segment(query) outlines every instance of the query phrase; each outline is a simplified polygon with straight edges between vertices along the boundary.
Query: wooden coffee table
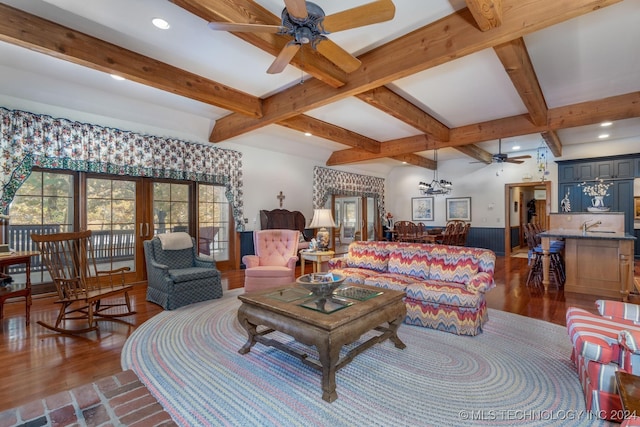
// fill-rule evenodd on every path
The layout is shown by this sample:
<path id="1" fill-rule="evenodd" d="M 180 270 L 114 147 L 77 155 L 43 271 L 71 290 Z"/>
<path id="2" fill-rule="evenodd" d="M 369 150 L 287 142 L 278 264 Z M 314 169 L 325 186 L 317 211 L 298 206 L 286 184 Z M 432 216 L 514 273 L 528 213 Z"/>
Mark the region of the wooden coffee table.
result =
<path id="1" fill-rule="evenodd" d="M 325 305 L 320 301 L 315 300 L 304 288 L 294 285 L 285 287 L 243 294 L 237 297 L 243 302 L 238 311 L 238 320 L 248 334 L 248 340 L 238 352 L 245 355 L 256 342 L 277 348 L 296 357 L 306 364 L 322 372 L 322 398 L 330 403 L 337 399 L 335 376 L 336 371 L 345 366 L 356 356 L 368 348 L 387 339 L 391 340 L 397 348 L 402 349 L 406 347 L 397 335 L 397 330 L 406 315 L 406 307 L 403 301 L 404 292 L 365 286 L 350 287 L 344 292 L 353 298 L 339 297 L 338 303 L 330 302 Z M 316 346 L 320 360 L 312 360 L 309 355 L 266 336 L 276 330 L 294 338 L 297 342 L 310 346 Z M 341 360 L 340 353 L 342 346 L 355 342 L 362 335 L 373 330 L 380 332 L 352 349 Z M 319 311 L 323 306 L 328 308 L 330 313 Z"/>

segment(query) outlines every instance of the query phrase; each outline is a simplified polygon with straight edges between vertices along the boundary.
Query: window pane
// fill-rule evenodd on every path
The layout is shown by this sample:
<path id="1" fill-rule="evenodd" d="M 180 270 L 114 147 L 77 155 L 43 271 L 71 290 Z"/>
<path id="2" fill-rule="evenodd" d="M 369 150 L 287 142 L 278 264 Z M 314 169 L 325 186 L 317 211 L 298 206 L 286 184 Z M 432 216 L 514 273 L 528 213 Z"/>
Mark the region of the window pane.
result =
<path id="1" fill-rule="evenodd" d="M 167 183 L 153 183 L 153 195 L 154 201 L 167 201 L 171 200 L 170 195 L 171 197 L 171 185 Z"/>
<path id="2" fill-rule="evenodd" d="M 92 230 L 93 244 L 96 255 L 96 261 L 100 264 L 99 269 L 113 269 L 126 266 L 135 272 L 135 224 L 136 218 L 135 195 L 136 182 L 127 180 L 102 178 L 87 178 L 87 223 L 88 229 Z"/>
<path id="3" fill-rule="evenodd" d="M 58 173 L 44 172 L 42 173 L 43 191 L 43 195 L 48 196 L 60 196 L 67 197 L 72 190 L 72 176 L 67 174 L 62 175 Z"/>
<path id="4" fill-rule="evenodd" d="M 229 206 L 225 194 L 225 188 L 220 186 L 215 186 L 208 184 L 198 184 L 198 202 L 199 233 L 199 251 L 201 255 L 208 256 L 212 256 L 218 261 L 229 260 L 229 223 L 228 216 Z"/>
<path id="5" fill-rule="evenodd" d="M 188 202 L 189 198 L 189 186 L 181 184 L 171 184 L 171 200 L 178 201 L 183 201 Z"/>
<path id="6" fill-rule="evenodd" d="M 162 183 L 154 183 L 153 188 L 154 193 L 153 198 L 154 232 L 156 234 L 168 232 L 184 231 L 189 232 L 190 205 L 189 200 L 189 194 L 190 184 Z"/>
<path id="7" fill-rule="evenodd" d="M 111 222 L 111 200 L 91 199 L 87 199 L 87 221 L 89 226 L 88 228 L 93 230 L 97 229 L 101 229 L 103 224 L 107 224 Z"/>
<path id="8" fill-rule="evenodd" d="M 30 237 L 32 233 L 45 234 L 73 231 L 74 208 L 73 187 L 74 179 L 73 175 L 59 172 L 53 172 L 33 171 L 29 177 L 18 190 L 9 208 L 10 221 L 8 234 L 6 243 L 13 249 L 19 251 L 37 250 L 37 246 L 32 242 Z M 40 262 L 39 257 L 33 257 L 31 264 L 31 281 L 34 288 L 34 293 L 41 293 L 38 289 L 42 283 L 51 281 L 48 272 Z M 23 265 L 8 267 L 8 272 L 17 283 L 24 282 L 26 277 Z"/>

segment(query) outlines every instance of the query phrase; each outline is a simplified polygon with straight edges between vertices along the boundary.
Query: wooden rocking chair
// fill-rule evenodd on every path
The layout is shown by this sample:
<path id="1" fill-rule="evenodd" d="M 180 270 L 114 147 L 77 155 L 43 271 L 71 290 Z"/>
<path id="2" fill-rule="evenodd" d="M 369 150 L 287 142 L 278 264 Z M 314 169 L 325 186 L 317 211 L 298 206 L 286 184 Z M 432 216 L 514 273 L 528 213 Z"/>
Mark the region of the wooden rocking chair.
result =
<path id="1" fill-rule="evenodd" d="M 98 329 L 98 318 L 115 318 L 136 314 L 132 311 L 128 292 L 132 290 L 132 285 L 124 285 L 124 271 L 130 271 L 129 266 L 107 271 L 98 271 L 92 245 L 91 230 L 85 231 L 43 235 L 31 234 L 32 240 L 38 244 L 42 261 L 48 270 L 57 290 L 58 298 L 55 302 L 61 305 L 55 325 L 51 325 L 41 321 L 36 322 L 42 326 L 61 333 L 74 334 L 90 332 Z M 68 329 L 65 321 L 78 321 L 86 321 L 86 327 Z M 102 304 L 104 298 L 124 296 L 124 302 Z M 106 311 L 123 305 L 127 310 L 111 310 L 108 314 Z"/>

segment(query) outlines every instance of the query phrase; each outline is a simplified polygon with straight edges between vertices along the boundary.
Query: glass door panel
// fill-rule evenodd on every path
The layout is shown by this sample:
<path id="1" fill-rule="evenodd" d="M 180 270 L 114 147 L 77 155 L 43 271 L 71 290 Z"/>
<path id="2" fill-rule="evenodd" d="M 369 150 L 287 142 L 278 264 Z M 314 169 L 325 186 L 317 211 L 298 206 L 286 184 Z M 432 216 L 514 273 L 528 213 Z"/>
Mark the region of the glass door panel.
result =
<path id="1" fill-rule="evenodd" d="M 189 204 L 190 184 L 159 182 L 154 182 L 152 191 L 153 197 L 153 225 L 154 235 L 163 233 L 180 231 L 189 232 L 190 228 L 190 213 Z"/>
<path id="2" fill-rule="evenodd" d="M 370 197 L 366 199 L 366 208 L 364 213 L 366 214 L 366 225 L 367 223 L 366 231 L 366 235 L 365 240 L 370 241 L 376 241 L 376 218 L 375 199 Z"/>
<path id="3" fill-rule="evenodd" d="M 229 261 L 229 256 L 230 233 L 229 226 L 230 222 L 229 205 L 226 195 L 226 191 L 225 187 L 208 184 L 198 184 L 198 202 L 199 228 L 198 233 L 199 251 L 201 255 L 213 256 L 216 261 Z"/>
<path id="4" fill-rule="evenodd" d="M 136 191 L 138 183 L 136 180 L 130 180 L 88 177 L 86 182 L 86 215 L 87 229 L 92 230 L 93 243 L 98 269 L 110 270 L 122 267 L 129 267 L 132 273 L 136 272 L 136 207 Z"/>
<path id="5" fill-rule="evenodd" d="M 13 250 L 22 251 L 37 250 L 37 246 L 31 240 L 31 233 L 47 234 L 73 231 L 76 216 L 74 192 L 75 176 L 69 173 L 51 172 L 34 170 L 29 177 L 18 190 L 9 208 L 9 224 L 4 242 Z M 39 257 L 34 257 L 31 262 L 31 279 L 34 294 L 51 291 L 54 287 L 45 287 L 41 284 L 51 282 L 48 272 L 40 262 Z M 9 266 L 7 273 L 11 275 L 16 283 L 24 282 L 26 278 L 24 265 Z"/>

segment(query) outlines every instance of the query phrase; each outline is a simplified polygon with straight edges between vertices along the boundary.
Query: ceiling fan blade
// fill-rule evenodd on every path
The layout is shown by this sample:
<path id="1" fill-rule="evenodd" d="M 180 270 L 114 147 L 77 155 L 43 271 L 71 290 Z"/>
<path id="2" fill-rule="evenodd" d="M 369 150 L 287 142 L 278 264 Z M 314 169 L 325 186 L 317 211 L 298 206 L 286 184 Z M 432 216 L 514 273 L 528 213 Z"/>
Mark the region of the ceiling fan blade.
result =
<path id="1" fill-rule="evenodd" d="M 240 32 L 255 32 L 276 33 L 287 30 L 284 27 L 280 26 L 257 24 L 230 23 L 226 22 L 209 22 L 208 27 L 213 30 L 219 31 Z"/>
<path id="2" fill-rule="evenodd" d="M 268 74 L 276 74 L 282 72 L 293 58 L 300 48 L 301 46 L 295 43 L 288 43 L 280 52 L 276 58 L 267 71 Z"/>
<path id="3" fill-rule="evenodd" d="M 287 11 L 290 16 L 299 19 L 306 19 L 308 15 L 306 4 L 305 0 L 284 0 Z"/>
<path id="4" fill-rule="evenodd" d="M 523 155 L 519 156 L 509 157 L 509 159 L 526 159 L 531 158 L 531 155 Z"/>
<path id="5" fill-rule="evenodd" d="M 525 162 L 522 160 L 518 160 L 514 158 L 508 158 L 503 161 L 505 162 L 517 164 L 521 164 Z"/>
<path id="6" fill-rule="evenodd" d="M 360 67 L 361 61 L 330 40 L 323 40 L 318 44 L 316 49 L 319 52 L 336 65 L 347 73 L 351 73 Z"/>
<path id="7" fill-rule="evenodd" d="M 323 21 L 325 30 L 330 33 L 359 27 L 387 21 L 393 19 L 395 14 L 395 6 L 391 0 L 379 0 L 337 13 L 326 16 Z"/>

